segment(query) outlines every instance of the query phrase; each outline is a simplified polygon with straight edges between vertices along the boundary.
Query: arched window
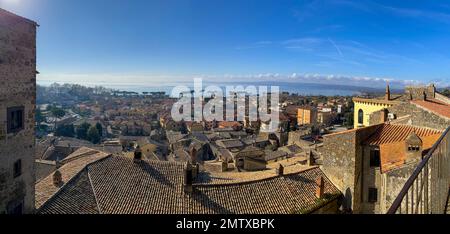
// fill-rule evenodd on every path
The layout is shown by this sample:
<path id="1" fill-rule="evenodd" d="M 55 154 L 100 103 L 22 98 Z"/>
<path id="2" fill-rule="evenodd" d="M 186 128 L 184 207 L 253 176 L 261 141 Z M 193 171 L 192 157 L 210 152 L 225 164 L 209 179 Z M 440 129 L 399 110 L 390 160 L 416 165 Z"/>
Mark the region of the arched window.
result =
<path id="1" fill-rule="evenodd" d="M 358 112 L 358 124 L 363 124 L 364 113 L 363 110 L 360 109 Z"/>

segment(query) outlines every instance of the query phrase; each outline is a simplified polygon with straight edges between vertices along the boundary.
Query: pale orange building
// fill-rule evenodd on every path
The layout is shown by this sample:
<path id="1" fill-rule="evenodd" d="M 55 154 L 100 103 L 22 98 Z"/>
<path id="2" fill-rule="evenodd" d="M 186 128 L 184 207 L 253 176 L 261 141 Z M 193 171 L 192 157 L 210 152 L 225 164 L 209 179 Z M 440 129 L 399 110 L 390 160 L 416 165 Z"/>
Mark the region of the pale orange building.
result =
<path id="1" fill-rule="evenodd" d="M 298 110 L 297 119 L 297 123 L 298 125 L 302 125 L 315 124 L 317 121 L 317 111 L 315 108 L 306 106 L 304 107 L 299 107 Z"/>

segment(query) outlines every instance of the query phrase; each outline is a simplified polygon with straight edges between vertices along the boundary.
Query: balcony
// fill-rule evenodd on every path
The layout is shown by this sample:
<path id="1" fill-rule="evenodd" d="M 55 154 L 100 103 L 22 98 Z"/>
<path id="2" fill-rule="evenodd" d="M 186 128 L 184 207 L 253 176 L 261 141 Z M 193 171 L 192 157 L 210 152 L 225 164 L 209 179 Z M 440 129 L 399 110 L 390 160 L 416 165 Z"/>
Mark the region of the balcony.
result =
<path id="1" fill-rule="evenodd" d="M 450 211 L 449 196 L 450 174 L 450 126 L 449 126 L 434 145 L 414 171 L 387 212 L 389 214 L 445 214 Z"/>

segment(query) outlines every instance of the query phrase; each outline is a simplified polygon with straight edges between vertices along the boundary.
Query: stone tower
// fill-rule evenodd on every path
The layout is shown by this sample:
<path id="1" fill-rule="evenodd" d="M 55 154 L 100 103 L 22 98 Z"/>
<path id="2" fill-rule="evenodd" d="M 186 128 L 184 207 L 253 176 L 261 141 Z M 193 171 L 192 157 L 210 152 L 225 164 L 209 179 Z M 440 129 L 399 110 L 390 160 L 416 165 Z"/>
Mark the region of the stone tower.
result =
<path id="1" fill-rule="evenodd" d="M 391 95 L 390 88 L 389 84 L 387 84 L 385 94 L 385 100 L 388 101 L 391 99 Z"/>
<path id="2" fill-rule="evenodd" d="M 35 205 L 34 191 L 35 179 L 34 165 L 35 145 L 34 129 L 35 125 L 36 79 L 36 29 L 38 25 L 34 22 L 16 15 L 0 8 L 0 213 L 12 214 L 33 213 Z"/>

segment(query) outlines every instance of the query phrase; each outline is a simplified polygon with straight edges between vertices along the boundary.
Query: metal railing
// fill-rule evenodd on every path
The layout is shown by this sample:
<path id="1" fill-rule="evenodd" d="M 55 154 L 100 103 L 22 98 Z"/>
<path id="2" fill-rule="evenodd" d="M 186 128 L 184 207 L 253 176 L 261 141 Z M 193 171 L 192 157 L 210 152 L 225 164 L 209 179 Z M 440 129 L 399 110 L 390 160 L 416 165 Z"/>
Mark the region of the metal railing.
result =
<path id="1" fill-rule="evenodd" d="M 450 176 L 450 127 L 448 127 L 426 155 L 414 171 L 387 212 L 389 214 L 442 214 L 446 213 L 449 194 Z"/>

